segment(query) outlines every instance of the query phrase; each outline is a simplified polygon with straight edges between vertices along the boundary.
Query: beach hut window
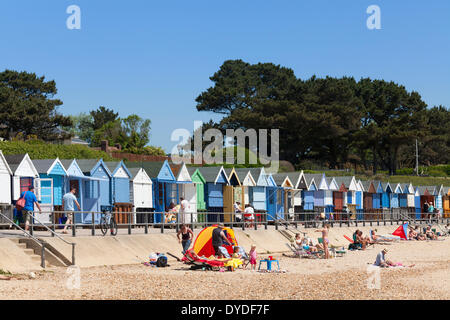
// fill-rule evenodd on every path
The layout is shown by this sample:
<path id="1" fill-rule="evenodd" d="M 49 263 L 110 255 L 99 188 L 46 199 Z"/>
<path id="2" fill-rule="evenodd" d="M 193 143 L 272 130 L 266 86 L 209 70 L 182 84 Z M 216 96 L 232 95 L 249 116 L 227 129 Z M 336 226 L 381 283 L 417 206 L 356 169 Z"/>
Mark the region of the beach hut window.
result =
<path id="1" fill-rule="evenodd" d="M 41 191 L 40 189 L 41 195 L 41 202 L 44 204 L 51 204 L 53 201 L 52 196 L 52 188 L 53 190 L 52 180 L 50 179 L 41 179 Z"/>
<path id="2" fill-rule="evenodd" d="M 28 191 L 29 189 L 33 184 L 33 178 L 20 178 L 20 193 L 25 192 L 23 191 Z"/>

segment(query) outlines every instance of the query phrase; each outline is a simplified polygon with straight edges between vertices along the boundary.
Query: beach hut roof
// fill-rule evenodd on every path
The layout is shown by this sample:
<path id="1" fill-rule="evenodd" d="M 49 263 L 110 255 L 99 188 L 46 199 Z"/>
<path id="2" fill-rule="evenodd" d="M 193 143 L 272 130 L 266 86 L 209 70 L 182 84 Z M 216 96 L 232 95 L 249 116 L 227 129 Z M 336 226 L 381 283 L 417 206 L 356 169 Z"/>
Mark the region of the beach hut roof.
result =
<path id="1" fill-rule="evenodd" d="M 200 167 L 198 168 L 207 183 L 216 183 L 221 174 L 222 172 L 226 180 L 227 184 L 229 184 L 229 180 L 227 175 L 223 167 Z"/>
<path id="2" fill-rule="evenodd" d="M 306 174 L 305 172 L 304 176 L 309 190 L 313 182 L 315 186 L 317 190 L 319 185 L 323 177 L 323 174 L 319 173 L 320 174 Z"/>
<path id="3" fill-rule="evenodd" d="M 232 183 L 232 179 L 233 175 L 235 177 L 237 181 L 236 181 L 239 186 L 242 185 L 242 181 L 239 177 L 236 171 L 235 172 L 235 168 L 224 168 L 224 170 L 230 183 Z"/>
<path id="4" fill-rule="evenodd" d="M 428 191 L 430 195 L 437 195 L 437 192 L 438 190 L 436 186 L 426 186 L 426 188 Z"/>
<path id="5" fill-rule="evenodd" d="M 172 171 L 178 182 L 192 182 L 191 175 L 185 164 L 186 163 L 177 164 L 171 163 L 170 166 Z"/>
<path id="6" fill-rule="evenodd" d="M 325 189 L 320 187 L 319 185 L 319 189 L 326 190 L 339 190 L 341 186 L 337 183 L 334 177 L 325 177 L 326 186 L 325 187 L 324 185 Z"/>
<path id="7" fill-rule="evenodd" d="M 136 168 L 130 168 L 128 169 L 131 176 L 131 179 L 134 179 L 139 172 L 142 168 L 134 167 Z"/>
<path id="8" fill-rule="evenodd" d="M 6 155 L 4 156 L 12 172 L 15 172 L 26 155 L 24 154 L 17 154 L 15 155 Z"/>
<path id="9" fill-rule="evenodd" d="M 2 151 L 0 149 L 0 158 L 3 162 L 6 169 L 11 176 L 13 174 L 9 165 Z"/>
<path id="10" fill-rule="evenodd" d="M 277 185 L 285 188 L 294 188 L 294 184 L 293 183 L 290 179 L 288 175 L 285 173 L 278 173 L 272 175 L 274 180 Z"/>
<path id="11" fill-rule="evenodd" d="M 67 172 L 62 162 L 61 162 L 58 157 L 57 159 L 52 159 L 36 160 L 32 160 L 34 166 L 39 174 L 50 174 L 52 171 L 55 165 L 59 163 L 65 174 L 67 175 Z"/>
<path id="12" fill-rule="evenodd" d="M 361 183 L 363 187 L 365 192 L 369 192 L 370 187 L 372 183 L 371 181 L 361 181 Z"/>
<path id="13" fill-rule="evenodd" d="M 286 174 L 289 178 L 292 183 L 294 188 L 298 188 L 298 186 L 300 183 L 301 175 L 302 177 L 302 172 L 287 172 Z"/>
<path id="14" fill-rule="evenodd" d="M 251 186 L 256 186 L 256 182 L 251 172 L 248 168 L 236 168 L 235 170 L 242 185 Z"/>
<path id="15" fill-rule="evenodd" d="M 354 179 L 354 176 L 336 176 L 338 177 L 333 177 L 335 180 L 339 188 L 340 188 L 343 183 L 345 187 L 347 189 L 349 189 L 350 188 Z M 357 185 L 353 186 L 355 189 L 356 191 L 356 186 Z"/>
<path id="16" fill-rule="evenodd" d="M 427 187 L 425 186 L 417 186 L 416 190 L 418 190 L 420 194 L 421 195 L 425 195 L 427 192 Z"/>
<path id="17" fill-rule="evenodd" d="M 150 178 L 157 178 L 158 175 L 164 163 L 164 162 L 160 161 L 156 161 L 154 162 L 150 161 L 146 161 L 144 162 L 127 162 L 128 169 L 129 168 L 143 168 L 144 170 Z"/>
<path id="18" fill-rule="evenodd" d="M 393 192 L 396 193 L 403 193 L 403 191 L 402 187 L 400 183 L 397 183 L 397 184 L 394 189 Z"/>
<path id="19" fill-rule="evenodd" d="M 76 160 L 79 167 L 82 171 L 84 173 L 90 173 L 93 168 L 98 164 L 100 160 L 98 159 L 78 159 Z"/>
<path id="20" fill-rule="evenodd" d="M 387 192 L 391 193 L 395 191 L 393 190 L 391 184 L 388 182 L 382 184 L 383 186 L 383 191 L 387 193 L 389 193 Z"/>
<path id="21" fill-rule="evenodd" d="M 4 156 L 12 173 L 17 175 L 17 171 L 23 162 L 26 161 L 28 162 L 34 176 L 38 177 L 39 175 L 33 163 L 28 154 L 19 154 L 15 155 L 6 155 Z"/>

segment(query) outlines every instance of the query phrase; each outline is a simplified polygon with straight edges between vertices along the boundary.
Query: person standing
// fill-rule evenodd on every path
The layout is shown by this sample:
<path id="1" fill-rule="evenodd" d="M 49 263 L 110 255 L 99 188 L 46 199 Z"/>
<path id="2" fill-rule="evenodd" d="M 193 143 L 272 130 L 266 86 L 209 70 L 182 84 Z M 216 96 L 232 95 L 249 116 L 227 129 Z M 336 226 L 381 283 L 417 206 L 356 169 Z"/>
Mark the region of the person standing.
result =
<path id="1" fill-rule="evenodd" d="M 243 211 L 240 205 L 242 205 L 238 201 L 234 203 L 234 207 L 235 219 L 236 222 L 241 222 L 242 220 L 242 211 Z"/>
<path id="2" fill-rule="evenodd" d="M 429 203 L 428 211 L 428 215 L 429 213 L 428 217 L 430 221 L 431 222 L 434 216 L 434 206 L 432 202 Z"/>
<path id="3" fill-rule="evenodd" d="M 423 212 L 424 218 L 427 218 L 429 206 L 428 202 L 425 201 L 423 207 Z"/>
<path id="4" fill-rule="evenodd" d="M 215 256 L 218 256 L 221 252 L 219 248 L 220 247 L 225 243 L 226 243 L 231 246 L 232 246 L 232 244 L 227 238 L 225 235 L 224 230 L 223 231 L 224 225 L 220 222 L 217 227 L 213 230 L 212 235 L 212 245 L 214 249 L 215 253 Z"/>
<path id="5" fill-rule="evenodd" d="M 63 206 L 65 213 L 67 219 L 63 230 L 62 232 L 63 234 L 67 234 L 67 229 L 69 225 L 73 223 L 74 219 L 73 215 L 75 210 L 75 204 L 80 212 L 81 208 L 77 200 L 76 196 L 75 196 L 77 192 L 76 188 L 71 188 L 70 192 L 66 193 L 63 197 Z"/>
<path id="6" fill-rule="evenodd" d="M 33 217 L 34 207 L 35 203 L 40 213 L 41 212 L 42 212 L 41 208 L 34 193 L 34 187 L 30 186 L 28 190 L 29 191 L 26 191 L 22 192 L 20 198 L 26 199 L 25 200 L 25 205 L 23 209 L 22 208 L 22 213 L 25 223 L 25 231 L 29 231 L 29 226 Z"/>
<path id="7" fill-rule="evenodd" d="M 180 244 L 181 242 L 183 249 L 183 256 L 186 252 L 190 247 L 194 234 L 192 230 L 184 224 L 182 224 L 179 231 L 178 230 L 177 237 Z M 181 239 L 180 237 L 181 234 Z"/>
<path id="8" fill-rule="evenodd" d="M 246 207 L 244 211 L 244 217 L 246 222 L 250 222 L 249 223 L 248 227 L 253 227 L 254 219 L 254 211 L 253 207 L 249 204 L 248 204 L 244 207 Z"/>
<path id="9" fill-rule="evenodd" d="M 186 222 L 186 215 L 189 211 L 190 206 L 189 201 L 181 197 L 180 200 L 180 207 L 179 214 L 180 218 L 178 221 L 183 224 Z M 191 223 L 193 222 L 192 220 Z"/>
<path id="10" fill-rule="evenodd" d="M 316 232 L 320 232 L 322 233 L 323 247 L 324 253 L 324 257 L 325 259 L 329 259 L 329 252 L 328 248 L 329 242 L 328 235 L 330 226 L 328 223 L 324 225 L 323 229 L 319 230 L 316 230 Z"/>

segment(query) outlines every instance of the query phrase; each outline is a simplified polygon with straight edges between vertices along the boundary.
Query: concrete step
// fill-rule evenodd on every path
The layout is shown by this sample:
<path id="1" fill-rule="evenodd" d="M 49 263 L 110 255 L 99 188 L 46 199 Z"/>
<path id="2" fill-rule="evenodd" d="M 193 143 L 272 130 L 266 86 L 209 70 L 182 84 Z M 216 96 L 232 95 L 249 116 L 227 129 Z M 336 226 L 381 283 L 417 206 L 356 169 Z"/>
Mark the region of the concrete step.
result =
<path id="1" fill-rule="evenodd" d="M 26 243 L 17 243 L 17 246 L 23 249 L 26 249 L 27 247 Z"/>
<path id="2" fill-rule="evenodd" d="M 24 251 L 23 252 L 29 255 L 35 255 L 35 253 L 33 249 L 26 248 L 22 250 Z"/>

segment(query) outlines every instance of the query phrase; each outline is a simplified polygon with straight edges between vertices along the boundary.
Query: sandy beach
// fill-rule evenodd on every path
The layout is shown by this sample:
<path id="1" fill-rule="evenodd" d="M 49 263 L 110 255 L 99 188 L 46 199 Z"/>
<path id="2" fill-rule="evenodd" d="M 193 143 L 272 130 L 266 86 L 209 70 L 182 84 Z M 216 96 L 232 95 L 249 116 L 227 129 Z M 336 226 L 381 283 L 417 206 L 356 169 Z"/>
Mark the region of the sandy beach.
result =
<path id="1" fill-rule="evenodd" d="M 412 299 L 450 299 L 450 243 L 447 237 L 445 241 L 405 242 L 393 244 L 387 246 L 377 245 L 364 251 L 347 252 L 346 256 L 328 260 L 292 258 L 280 255 L 276 256 L 280 261 L 281 268 L 286 273 L 261 273 L 248 270 L 238 270 L 231 272 L 191 271 L 188 266 L 180 262 L 174 262 L 167 268 L 158 268 L 148 267 L 141 264 L 84 268 L 80 270 L 81 280 L 79 289 L 67 289 L 67 280 L 69 276 L 66 268 L 53 268 L 47 271 L 36 273 L 36 277 L 31 279 L 28 274 L 17 275 L 8 281 L 0 281 L 0 299 L 164 299 L 231 299 L 235 300 L 248 299 Z M 376 254 L 385 247 L 389 248 L 388 258 L 395 262 L 401 262 L 405 265 L 416 264 L 413 268 L 393 268 L 380 270 L 380 289 L 369 289 L 367 267 L 374 261 Z"/>

